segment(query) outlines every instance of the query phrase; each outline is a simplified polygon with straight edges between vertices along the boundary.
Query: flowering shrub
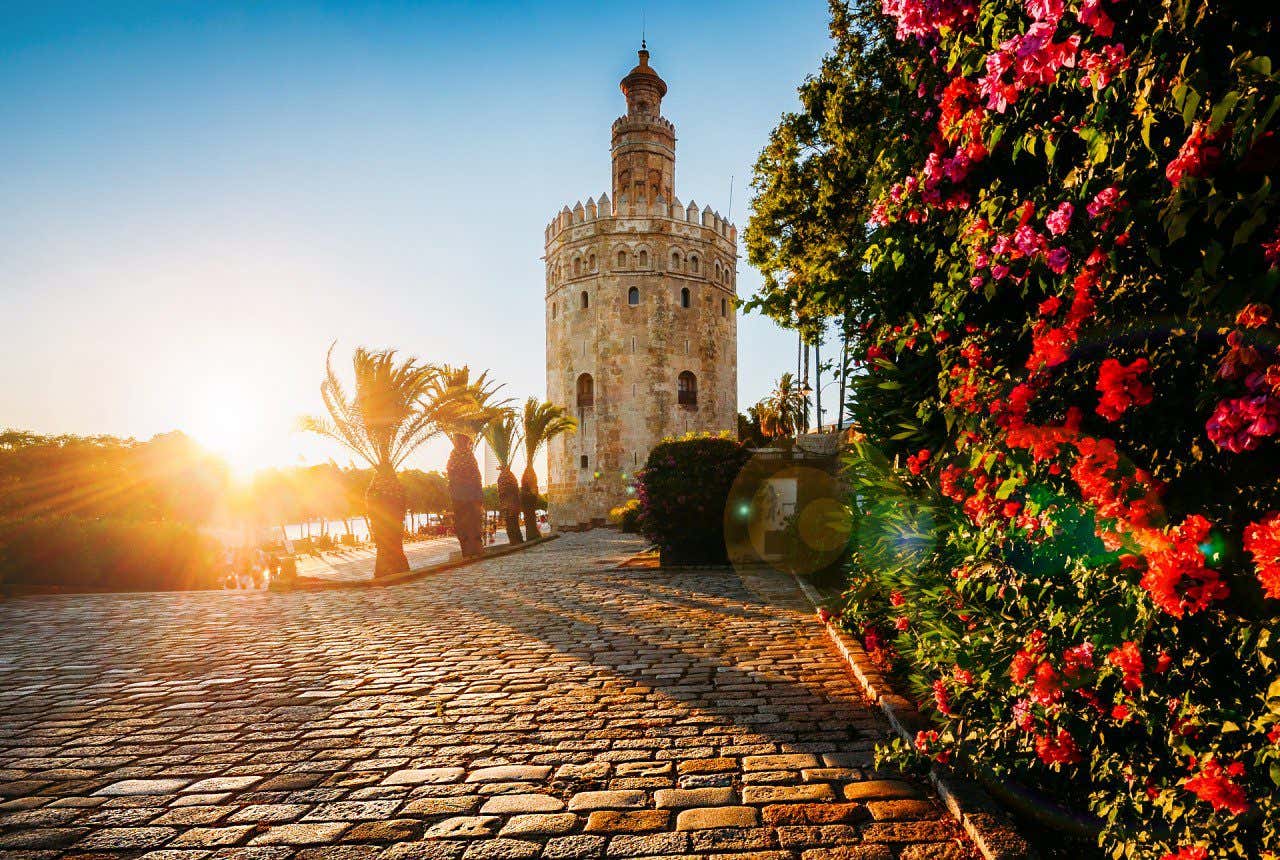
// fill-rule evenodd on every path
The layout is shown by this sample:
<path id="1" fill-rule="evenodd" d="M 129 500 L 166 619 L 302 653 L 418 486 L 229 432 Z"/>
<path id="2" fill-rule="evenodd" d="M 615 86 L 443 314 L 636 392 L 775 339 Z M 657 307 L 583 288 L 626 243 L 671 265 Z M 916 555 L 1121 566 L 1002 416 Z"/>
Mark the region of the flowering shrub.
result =
<path id="1" fill-rule="evenodd" d="M 644 467 L 637 475 L 637 496 L 640 506 L 639 524 L 641 533 L 659 547 L 663 563 L 722 563 L 728 560 L 724 532 L 725 511 L 734 480 L 750 458 L 749 450 L 728 436 L 692 433 L 681 437 L 665 439 L 652 449 Z"/>
<path id="2" fill-rule="evenodd" d="M 871 226 L 865 241 L 834 216 L 808 208 L 799 212 L 853 244 L 862 272 L 838 271 L 839 255 L 807 237 L 822 232 L 808 223 L 802 247 L 782 228 L 782 182 L 769 183 L 752 225 L 753 258 L 791 278 L 772 277 L 760 306 L 816 316 L 838 307 L 855 339 L 854 410 L 868 439 L 850 455 L 858 544 L 843 618 L 879 659 L 902 666 L 935 724 L 912 744 L 897 743 L 885 753 L 901 762 L 932 762 L 1024 783 L 1098 817 L 1101 842 L 1116 856 L 1168 858 L 1273 857 L 1280 847 L 1280 335 L 1274 312 L 1280 280 L 1280 81 L 1267 55 L 1277 40 L 1275 13 L 1246 2 L 1097 0 L 879 0 L 833 4 L 837 36 L 859 17 L 863 56 L 880 58 L 874 70 L 850 53 L 828 60 L 804 124 L 783 125 L 789 135 L 812 135 L 851 206 Z M 841 112 L 854 101 L 902 105 L 904 120 L 859 154 L 843 149 L 839 133 L 859 120 Z M 767 152 L 758 170 L 769 176 L 806 176 L 805 147 Z"/>

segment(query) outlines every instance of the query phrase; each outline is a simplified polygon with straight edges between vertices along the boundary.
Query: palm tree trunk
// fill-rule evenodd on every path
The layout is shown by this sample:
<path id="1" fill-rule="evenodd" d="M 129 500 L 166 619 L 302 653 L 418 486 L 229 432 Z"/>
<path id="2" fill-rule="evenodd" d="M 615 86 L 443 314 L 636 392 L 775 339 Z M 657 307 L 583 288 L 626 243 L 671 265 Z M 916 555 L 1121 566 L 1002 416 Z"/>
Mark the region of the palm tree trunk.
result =
<path id="1" fill-rule="evenodd" d="M 538 483 L 536 474 L 531 465 L 527 466 L 523 473 L 521 483 L 521 504 L 524 520 L 526 540 L 533 540 L 541 537 L 537 522 Z"/>
<path id="2" fill-rule="evenodd" d="M 376 469 L 366 493 L 369 526 L 376 550 L 374 577 L 377 578 L 409 570 L 409 566 L 403 547 L 403 521 L 406 504 L 404 490 L 392 466 L 383 466 Z"/>
<path id="3" fill-rule="evenodd" d="M 509 543 L 513 545 L 523 543 L 523 538 L 520 526 L 521 505 L 519 484 L 511 470 L 504 467 L 499 473 L 497 480 L 499 503 Z"/>
<path id="4" fill-rule="evenodd" d="M 477 556 L 483 553 L 484 514 L 482 480 L 470 438 L 459 434 L 453 437 L 454 447 L 449 456 L 446 469 L 453 510 L 456 534 L 464 557 Z"/>

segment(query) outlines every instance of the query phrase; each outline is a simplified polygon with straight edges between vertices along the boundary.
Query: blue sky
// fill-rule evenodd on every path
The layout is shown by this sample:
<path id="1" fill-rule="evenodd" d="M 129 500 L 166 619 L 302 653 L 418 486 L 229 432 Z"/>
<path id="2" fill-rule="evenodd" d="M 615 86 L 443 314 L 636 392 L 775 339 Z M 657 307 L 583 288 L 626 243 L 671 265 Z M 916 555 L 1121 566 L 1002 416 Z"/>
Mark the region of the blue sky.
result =
<path id="1" fill-rule="evenodd" d="M 542 229 L 559 207 L 607 190 L 609 125 L 625 109 L 617 82 L 633 66 L 643 15 L 654 65 L 671 86 L 663 108 L 679 134 L 676 194 L 726 213 L 734 176 L 733 221 L 745 226 L 752 164 L 779 115 L 796 104 L 795 88 L 827 49 L 825 0 L 613 3 L 383 2 L 0 1 L 0 320 L 0 424 L 40 431 L 137 435 L 184 428 L 245 467 L 326 459 L 333 451 L 292 431 L 296 415 L 320 408 L 317 391 L 326 346 L 392 346 L 427 359 L 490 368 L 515 397 L 544 392 Z M 739 326 L 740 407 L 757 400 L 794 360 L 794 338 L 759 317 L 746 317 Z M 432 444 L 412 464 L 441 466 L 444 446 Z M 739 292 L 753 293 L 760 277 L 742 261 Z"/>

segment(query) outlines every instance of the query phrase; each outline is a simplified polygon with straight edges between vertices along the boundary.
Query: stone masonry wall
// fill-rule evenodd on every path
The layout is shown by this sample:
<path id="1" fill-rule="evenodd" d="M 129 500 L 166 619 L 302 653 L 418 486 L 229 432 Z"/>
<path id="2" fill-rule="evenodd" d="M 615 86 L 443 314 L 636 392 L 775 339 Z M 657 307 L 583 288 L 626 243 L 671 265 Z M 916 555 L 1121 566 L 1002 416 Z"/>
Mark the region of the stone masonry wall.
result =
<path id="1" fill-rule="evenodd" d="M 547 399 L 568 409 L 581 420 L 580 433 L 555 439 L 549 447 L 549 498 L 553 522 L 564 528 L 602 521 L 610 510 L 632 494 L 635 469 L 642 467 L 651 448 L 664 437 L 692 431 L 736 431 L 736 230 L 712 211 L 672 204 L 627 204 L 627 213 L 641 209 L 643 214 L 614 216 L 607 194 L 599 202 L 564 210 L 547 230 L 546 261 Z M 678 404 L 678 376 L 687 370 L 697 378 L 697 405 Z M 594 403 L 580 408 L 577 403 L 578 378 L 584 373 L 591 375 Z M 639 304 L 629 305 L 630 288 L 639 289 Z M 689 289 L 689 307 L 682 306 L 683 289 Z"/>

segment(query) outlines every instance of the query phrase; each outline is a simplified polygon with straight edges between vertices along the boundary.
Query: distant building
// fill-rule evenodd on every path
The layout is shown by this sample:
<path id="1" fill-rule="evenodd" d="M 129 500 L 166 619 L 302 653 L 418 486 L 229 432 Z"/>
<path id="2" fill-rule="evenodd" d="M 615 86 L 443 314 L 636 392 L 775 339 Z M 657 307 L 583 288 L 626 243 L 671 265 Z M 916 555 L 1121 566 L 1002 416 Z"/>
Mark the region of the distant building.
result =
<path id="1" fill-rule="evenodd" d="M 579 433 L 556 438 L 550 445 L 548 495 L 551 514 L 557 526 L 569 528 L 603 522 L 610 508 L 630 497 L 635 471 L 643 466 L 652 447 L 664 437 L 695 431 L 737 431 L 736 277 L 737 229 L 713 210 L 682 204 L 675 195 L 675 129 L 660 113 L 667 85 L 649 64 L 649 52 L 641 47 L 638 65 L 620 82 L 628 111 L 612 125 L 612 192 L 563 209 L 545 229 L 547 385 L 549 401 L 567 407 L 580 421 Z"/>

